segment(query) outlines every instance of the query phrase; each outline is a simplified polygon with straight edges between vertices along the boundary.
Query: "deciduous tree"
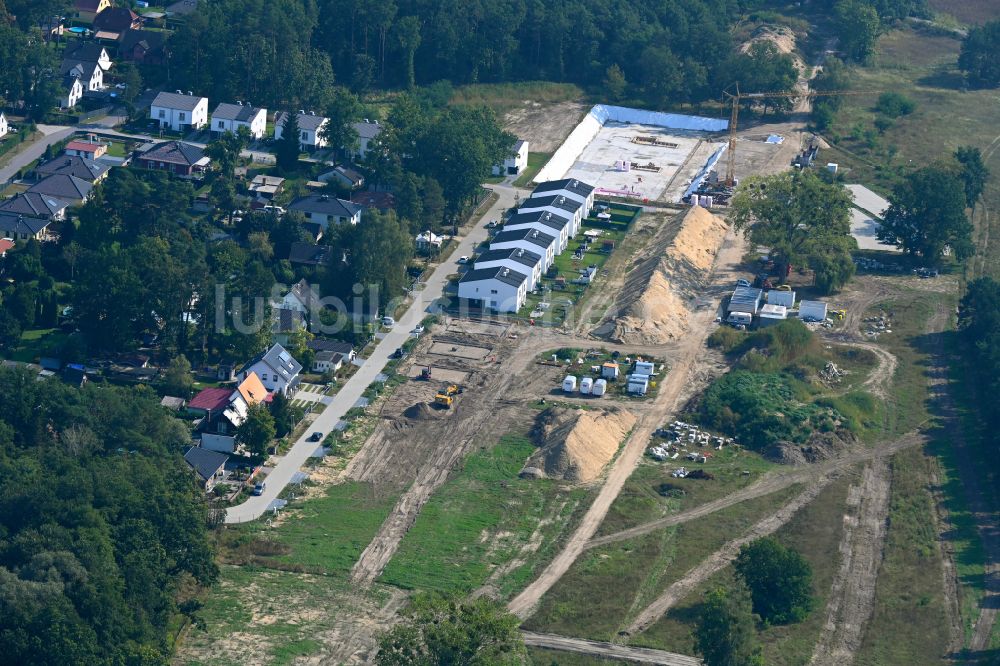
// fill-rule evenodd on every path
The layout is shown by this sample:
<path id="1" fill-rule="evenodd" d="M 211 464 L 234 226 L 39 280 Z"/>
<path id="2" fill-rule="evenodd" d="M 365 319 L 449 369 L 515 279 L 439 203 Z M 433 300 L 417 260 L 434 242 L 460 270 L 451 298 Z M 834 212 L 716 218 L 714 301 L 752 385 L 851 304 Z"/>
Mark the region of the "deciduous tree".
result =
<path id="1" fill-rule="evenodd" d="M 811 566 L 801 554 L 784 546 L 772 538 L 760 538 L 741 548 L 734 565 L 737 572 L 744 581 L 750 591 L 754 612 L 769 624 L 787 624 L 803 620 L 812 608 L 813 602 Z"/>
<path id="2" fill-rule="evenodd" d="M 756 636 L 750 601 L 745 588 L 738 584 L 734 590 L 715 589 L 707 595 L 695 633 L 698 650 L 703 656 L 707 666 L 763 666 L 764 662 Z"/>
<path id="3" fill-rule="evenodd" d="M 275 420 L 264 403 L 259 403 L 248 409 L 247 417 L 241 425 L 236 430 L 235 437 L 237 442 L 247 447 L 250 452 L 256 455 L 263 455 L 276 434 Z"/>
<path id="4" fill-rule="evenodd" d="M 923 257 L 928 262 L 937 261 L 948 247 L 959 260 L 970 257 L 974 250 L 972 242 L 972 225 L 965 213 L 966 202 L 964 185 L 953 168 L 939 164 L 932 164 L 910 174 L 894 188 L 890 198 L 890 207 L 886 213 L 878 233 L 879 239 L 893 244 L 909 254 Z"/>

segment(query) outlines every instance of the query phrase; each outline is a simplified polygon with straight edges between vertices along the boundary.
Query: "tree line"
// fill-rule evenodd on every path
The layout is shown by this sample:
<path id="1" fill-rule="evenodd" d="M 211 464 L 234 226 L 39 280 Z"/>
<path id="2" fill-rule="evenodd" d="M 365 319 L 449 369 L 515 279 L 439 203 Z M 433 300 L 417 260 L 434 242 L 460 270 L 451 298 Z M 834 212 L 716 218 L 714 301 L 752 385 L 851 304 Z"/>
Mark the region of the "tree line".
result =
<path id="1" fill-rule="evenodd" d="M 158 397 L 147 389 L 129 390 L 88 385 L 77 389 L 54 379 L 39 382 L 37 373 L 22 369 L 0 369 L 0 558 L 0 663 L 27 665 L 72 664 L 159 666 L 168 665 L 173 636 L 168 634 L 182 616 L 197 620 L 197 589 L 214 581 L 218 573 L 207 536 L 209 517 L 203 497 L 180 455 L 189 439 L 186 427 L 158 405 Z"/>

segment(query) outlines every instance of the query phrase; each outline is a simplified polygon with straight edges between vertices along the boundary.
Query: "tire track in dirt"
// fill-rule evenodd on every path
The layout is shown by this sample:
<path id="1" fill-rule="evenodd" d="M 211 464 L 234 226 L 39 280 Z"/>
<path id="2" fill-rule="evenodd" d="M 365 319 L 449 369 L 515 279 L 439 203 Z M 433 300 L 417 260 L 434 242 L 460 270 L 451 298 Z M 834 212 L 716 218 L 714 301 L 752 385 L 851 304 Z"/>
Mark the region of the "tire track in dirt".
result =
<path id="1" fill-rule="evenodd" d="M 590 655 L 604 659 L 615 659 L 662 666 L 702 666 L 702 661 L 695 657 L 646 648 L 615 645 L 610 643 L 567 637 L 557 635 L 522 631 L 526 645 L 543 648 Z"/>
<path id="2" fill-rule="evenodd" d="M 759 521 L 744 535 L 727 543 L 696 565 L 668 587 L 663 594 L 638 614 L 625 631 L 631 636 L 644 631 L 657 621 L 675 604 L 692 593 L 694 589 L 726 566 L 736 558 L 742 546 L 756 539 L 772 534 L 785 524 L 803 507 L 815 499 L 835 478 L 835 474 L 829 474 L 822 477 L 793 499 L 775 512 Z"/>
<path id="3" fill-rule="evenodd" d="M 865 466 L 859 483 L 850 487 L 847 498 L 848 513 L 844 516 L 844 533 L 839 546 L 841 564 L 833 582 L 827 608 L 827 618 L 810 661 L 810 666 L 845 666 L 852 663 L 863 638 L 866 625 L 874 610 L 876 584 L 881 563 L 887 530 L 887 520 L 891 483 L 888 462 L 883 456 Z"/>

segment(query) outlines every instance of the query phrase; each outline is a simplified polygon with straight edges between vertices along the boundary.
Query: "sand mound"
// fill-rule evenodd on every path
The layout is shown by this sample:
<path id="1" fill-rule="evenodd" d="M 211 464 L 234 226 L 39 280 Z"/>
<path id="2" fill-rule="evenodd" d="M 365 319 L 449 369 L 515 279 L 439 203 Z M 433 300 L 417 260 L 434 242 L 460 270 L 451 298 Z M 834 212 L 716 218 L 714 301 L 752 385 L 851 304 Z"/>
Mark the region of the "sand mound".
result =
<path id="1" fill-rule="evenodd" d="M 703 208 L 694 206 L 685 213 L 679 231 L 665 250 L 654 246 L 652 254 L 629 273 L 617 305 L 619 316 L 615 321 L 610 337 L 614 341 L 625 344 L 661 344 L 680 337 L 689 329 L 689 311 L 687 303 L 695 294 L 707 272 L 712 266 L 727 229 L 726 223 Z"/>
<path id="2" fill-rule="evenodd" d="M 589 482 L 598 477 L 606 464 L 613 458 L 619 446 L 636 422 L 636 417 L 628 411 L 616 407 L 599 410 L 586 410 L 561 407 L 552 407 L 539 415 L 533 434 L 534 441 L 541 447 L 527 462 L 523 471 L 525 475 L 534 478 L 545 477 L 572 481 Z"/>
<path id="3" fill-rule="evenodd" d="M 403 416 L 407 419 L 412 420 L 417 420 L 436 419 L 441 417 L 442 412 L 431 405 L 431 404 L 424 402 L 414 404 L 403 412 Z"/>
<path id="4" fill-rule="evenodd" d="M 754 43 L 762 41 L 772 42 L 780 53 L 792 55 L 796 67 L 801 70 L 805 68 L 805 64 L 800 55 L 795 52 L 796 46 L 796 37 L 793 31 L 785 26 L 774 26 L 764 25 L 755 30 L 748 41 L 741 44 L 740 51 L 745 54 Z"/>

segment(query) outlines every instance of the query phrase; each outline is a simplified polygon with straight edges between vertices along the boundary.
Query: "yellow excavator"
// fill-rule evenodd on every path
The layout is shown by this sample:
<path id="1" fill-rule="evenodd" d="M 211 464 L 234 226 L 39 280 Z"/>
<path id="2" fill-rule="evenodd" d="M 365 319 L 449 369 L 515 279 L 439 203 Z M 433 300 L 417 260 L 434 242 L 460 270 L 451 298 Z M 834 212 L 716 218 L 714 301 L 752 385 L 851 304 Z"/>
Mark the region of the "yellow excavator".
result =
<path id="1" fill-rule="evenodd" d="M 440 390 L 435 396 L 434 403 L 441 407 L 447 408 L 451 407 L 457 395 L 462 394 L 462 388 L 457 385 L 448 385 Z"/>

